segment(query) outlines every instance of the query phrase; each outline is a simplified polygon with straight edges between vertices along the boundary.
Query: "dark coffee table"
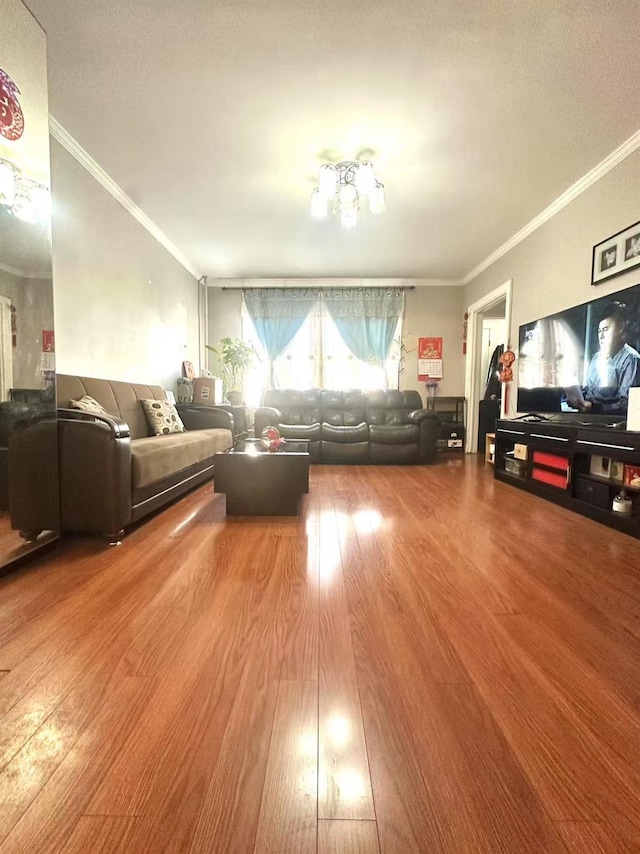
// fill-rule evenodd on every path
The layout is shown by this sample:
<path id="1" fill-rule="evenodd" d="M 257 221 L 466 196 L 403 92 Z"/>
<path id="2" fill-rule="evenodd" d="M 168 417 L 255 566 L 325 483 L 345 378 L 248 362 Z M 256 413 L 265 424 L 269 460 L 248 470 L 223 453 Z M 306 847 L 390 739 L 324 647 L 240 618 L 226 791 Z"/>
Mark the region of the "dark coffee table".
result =
<path id="1" fill-rule="evenodd" d="M 273 453 L 262 451 L 259 440 L 245 440 L 228 452 L 222 452 L 214 454 L 214 493 L 226 493 L 226 513 L 230 516 L 264 516 L 297 515 L 299 498 L 309 491 L 309 463 L 308 442 L 298 440 L 285 443 L 281 451 Z"/>

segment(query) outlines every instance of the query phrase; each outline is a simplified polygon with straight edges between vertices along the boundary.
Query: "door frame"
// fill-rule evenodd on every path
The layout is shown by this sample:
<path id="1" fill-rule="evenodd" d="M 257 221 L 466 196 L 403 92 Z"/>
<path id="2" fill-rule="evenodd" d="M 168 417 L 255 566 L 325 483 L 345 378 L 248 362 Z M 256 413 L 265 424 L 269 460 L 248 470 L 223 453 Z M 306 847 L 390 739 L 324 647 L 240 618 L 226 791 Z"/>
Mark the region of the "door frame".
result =
<path id="1" fill-rule="evenodd" d="M 13 375 L 13 355 L 11 321 L 11 299 L 1 294 L 0 297 L 0 401 L 9 401 L 9 393 L 14 384 Z"/>
<path id="2" fill-rule="evenodd" d="M 473 303 L 467 308 L 468 320 L 467 358 L 465 368 L 465 394 L 467 405 L 466 453 L 477 453 L 479 412 L 478 405 L 481 395 L 479 374 L 481 359 L 482 333 L 482 320 L 485 311 L 505 299 L 505 325 L 507 337 L 506 346 L 510 348 L 512 308 L 513 279 L 508 280 Z M 501 418 L 506 415 L 506 394 L 502 394 L 501 404 Z"/>

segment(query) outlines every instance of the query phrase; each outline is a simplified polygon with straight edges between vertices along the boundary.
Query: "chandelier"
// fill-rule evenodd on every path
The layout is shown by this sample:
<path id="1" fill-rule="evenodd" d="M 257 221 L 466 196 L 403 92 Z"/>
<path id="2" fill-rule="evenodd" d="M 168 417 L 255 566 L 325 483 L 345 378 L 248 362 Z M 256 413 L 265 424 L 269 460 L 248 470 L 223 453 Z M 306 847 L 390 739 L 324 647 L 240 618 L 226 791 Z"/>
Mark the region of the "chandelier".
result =
<path id="1" fill-rule="evenodd" d="M 20 169 L 11 162 L 0 158 L 0 207 L 17 218 L 29 223 L 48 223 L 50 215 L 50 193 L 47 187 L 31 179 L 24 177 Z"/>
<path id="2" fill-rule="evenodd" d="M 372 163 L 366 160 L 361 161 L 345 161 L 335 164 L 325 164 L 320 167 L 318 185 L 314 190 L 311 199 L 311 215 L 317 219 L 326 219 L 330 205 L 334 214 L 339 215 L 341 224 L 346 229 L 352 228 L 357 224 L 358 214 L 363 208 L 363 200 L 367 199 L 369 210 L 373 213 L 381 213 L 386 209 L 384 187 L 376 178 Z"/>

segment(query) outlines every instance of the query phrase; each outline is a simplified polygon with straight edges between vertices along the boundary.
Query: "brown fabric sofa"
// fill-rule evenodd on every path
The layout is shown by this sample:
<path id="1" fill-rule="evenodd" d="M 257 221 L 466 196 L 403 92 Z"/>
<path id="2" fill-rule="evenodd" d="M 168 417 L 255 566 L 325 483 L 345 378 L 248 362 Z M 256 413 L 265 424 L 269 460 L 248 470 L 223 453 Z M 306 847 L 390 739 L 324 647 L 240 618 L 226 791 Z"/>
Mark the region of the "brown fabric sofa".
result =
<path id="1" fill-rule="evenodd" d="M 146 398 L 165 399 L 162 387 L 59 374 L 57 380 L 59 442 L 61 531 L 98 533 L 117 543 L 127 526 L 213 476 L 213 457 L 216 452 L 228 449 L 233 446 L 233 416 L 217 408 L 181 410 L 181 416 L 187 432 L 158 436 L 151 435 L 140 401 Z M 87 393 L 105 408 L 108 416 L 68 408 L 70 400 L 80 398 Z"/>

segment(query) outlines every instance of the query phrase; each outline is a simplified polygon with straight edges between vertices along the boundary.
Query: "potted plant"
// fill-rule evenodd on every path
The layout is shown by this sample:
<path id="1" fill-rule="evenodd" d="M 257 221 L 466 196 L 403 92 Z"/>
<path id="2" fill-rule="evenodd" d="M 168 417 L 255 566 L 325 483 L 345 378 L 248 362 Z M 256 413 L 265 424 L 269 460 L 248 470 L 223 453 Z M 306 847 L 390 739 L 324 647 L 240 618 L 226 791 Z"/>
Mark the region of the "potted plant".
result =
<path id="1" fill-rule="evenodd" d="M 240 405 L 242 400 L 242 384 L 245 371 L 252 366 L 254 358 L 254 351 L 252 347 L 238 338 L 234 340 L 229 337 L 224 337 L 216 346 L 206 345 L 207 349 L 214 353 L 219 361 L 225 396 L 231 405 Z"/>

